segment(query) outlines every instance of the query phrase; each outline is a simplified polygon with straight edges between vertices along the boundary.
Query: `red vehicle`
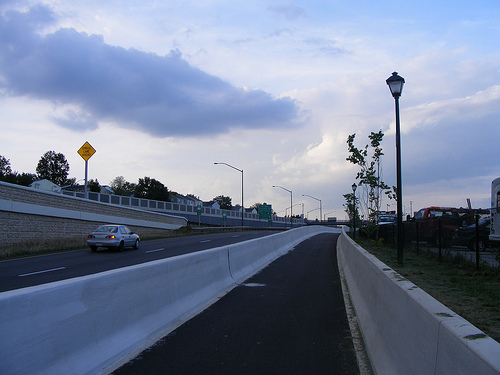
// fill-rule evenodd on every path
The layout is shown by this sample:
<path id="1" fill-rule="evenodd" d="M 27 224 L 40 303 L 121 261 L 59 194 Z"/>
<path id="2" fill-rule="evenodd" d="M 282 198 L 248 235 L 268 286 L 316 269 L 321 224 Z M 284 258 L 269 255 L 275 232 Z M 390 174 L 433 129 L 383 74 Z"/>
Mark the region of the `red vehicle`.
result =
<path id="1" fill-rule="evenodd" d="M 468 221 L 468 215 L 460 215 L 458 208 L 448 207 L 438 207 L 432 206 L 420 210 L 415 214 L 413 219 L 409 222 L 411 239 L 415 240 L 417 236 L 417 227 L 418 229 L 418 237 L 419 241 L 425 241 L 429 244 L 438 245 L 439 239 L 439 231 L 441 228 L 441 243 L 444 245 L 449 244 L 453 236 L 456 228 L 470 224 Z"/>

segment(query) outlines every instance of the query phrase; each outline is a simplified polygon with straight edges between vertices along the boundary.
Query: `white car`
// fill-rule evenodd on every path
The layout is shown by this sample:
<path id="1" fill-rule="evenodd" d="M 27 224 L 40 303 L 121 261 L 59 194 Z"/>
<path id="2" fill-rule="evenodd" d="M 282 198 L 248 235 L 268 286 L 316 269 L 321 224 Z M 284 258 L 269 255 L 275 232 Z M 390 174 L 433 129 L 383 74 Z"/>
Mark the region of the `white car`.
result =
<path id="1" fill-rule="evenodd" d="M 139 249 L 140 240 L 139 236 L 123 225 L 101 225 L 93 232 L 88 235 L 87 244 L 91 249 L 92 252 L 96 252 L 98 247 L 106 247 L 110 249 L 115 249 L 122 252 L 126 246 L 130 246 L 135 249 Z"/>

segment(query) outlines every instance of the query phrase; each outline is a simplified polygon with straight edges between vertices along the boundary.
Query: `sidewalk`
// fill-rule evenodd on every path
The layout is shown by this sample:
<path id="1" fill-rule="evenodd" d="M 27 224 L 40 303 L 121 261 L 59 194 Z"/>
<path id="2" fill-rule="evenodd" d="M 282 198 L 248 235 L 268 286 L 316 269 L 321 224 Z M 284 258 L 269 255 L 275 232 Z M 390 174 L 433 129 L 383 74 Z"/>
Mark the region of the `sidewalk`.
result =
<path id="1" fill-rule="evenodd" d="M 253 374 L 357 374 L 358 368 L 345 310 L 336 258 L 336 234 L 323 234 L 304 241 L 293 250 L 277 260 L 259 273 L 234 289 L 216 303 L 162 339 L 157 344 L 141 353 L 138 357 L 116 370 L 113 374 Z"/>

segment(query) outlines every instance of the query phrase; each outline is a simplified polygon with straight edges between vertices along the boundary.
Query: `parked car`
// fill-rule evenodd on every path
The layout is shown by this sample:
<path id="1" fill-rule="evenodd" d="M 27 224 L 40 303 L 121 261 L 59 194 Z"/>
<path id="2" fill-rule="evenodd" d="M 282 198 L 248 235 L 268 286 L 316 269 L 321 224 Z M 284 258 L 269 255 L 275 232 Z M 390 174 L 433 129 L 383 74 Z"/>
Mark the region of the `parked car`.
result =
<path id="1" fill-rule="evenodd" d="M 378 225 L 392 225 L 397 223 L 397 216 L 392 214 L 380 214 L 378 217 Z"/>
<path id="2" fill-rule="evenodd" d="M 409 239 L 414 240 L 418 237 L 420 241 L 425 241 L 429 244 L 436 246 L 439 245 L 439 238 L 441 238 L 441 244 L 445 247 L 452 243 L 452 239 L 455 233 L 455 230 L 463 225 L 463 223 L 469 224 L 467 215 L 460 215 L 459 210 L 453 207 L 442 207 L 430 206 L 432 207 L 423 208 L 418 211 L 411 220 L 404 224 Z"/>
<path id="3" fill-rule="evenodd" d="M 88 235 L 87 244 L 91 249 L 92 252 L 96 252 L 98 247 L 106 247 L 110 249 L 115 249 L 119 251 L 123 251 L 125 247 L 130 246 L 135 249 L 139 249 L 140 240 L 139 236 L 123 225 L 101 225 L 94 231 Z"/>
<path id="4" fill-rule="evenodd" d="M 475 250 L 476 240 L 476 225 L 475 224 L 467 226 L 456 228 L 453 238 L 453 245 L 462 246 L 467 246 L 471 250 Z M 478 224 L 479 230 L 479 250 L 482 251 L 486 249 L 489 245 L 488 239 L 490 232 L 491 218 L 487 217 L 479 220 Z"/>

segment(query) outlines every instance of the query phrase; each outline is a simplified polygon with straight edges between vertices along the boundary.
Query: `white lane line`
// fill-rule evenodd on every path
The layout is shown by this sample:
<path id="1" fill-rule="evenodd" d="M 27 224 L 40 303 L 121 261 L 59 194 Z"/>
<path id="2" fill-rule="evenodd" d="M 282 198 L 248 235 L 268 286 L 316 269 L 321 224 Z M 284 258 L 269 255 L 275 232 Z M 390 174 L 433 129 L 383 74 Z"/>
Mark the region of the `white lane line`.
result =
<path id="1" fill-rule="evenodd" d="M 200 241 L 200 243 L 204 243 L 211 242 L 211 240 L 204 240 Z"/>
<path id="2" fill-rule="evenodd" d="M 149 253 L 162 251 L 166 249 L 163 248 L 159 248 L 159 249 L 150 250 L 145 252 L 145 253 Z"/>
<path id="3" fill-rule="evenodd" d="M 50 272 L 61 270 L 67 268 L 65 267 L 61 267 L 57 268 L 45 270 L 29 273 L 18 275 L 18 277 L 22 277 L 29 276 L 37 274 L 45 273 Z"/>
<path id="4" fill-rule="evenodd" d="M 240 236 L 238 235 L 233 235 L 232 238 L 237 238 Z"/>

